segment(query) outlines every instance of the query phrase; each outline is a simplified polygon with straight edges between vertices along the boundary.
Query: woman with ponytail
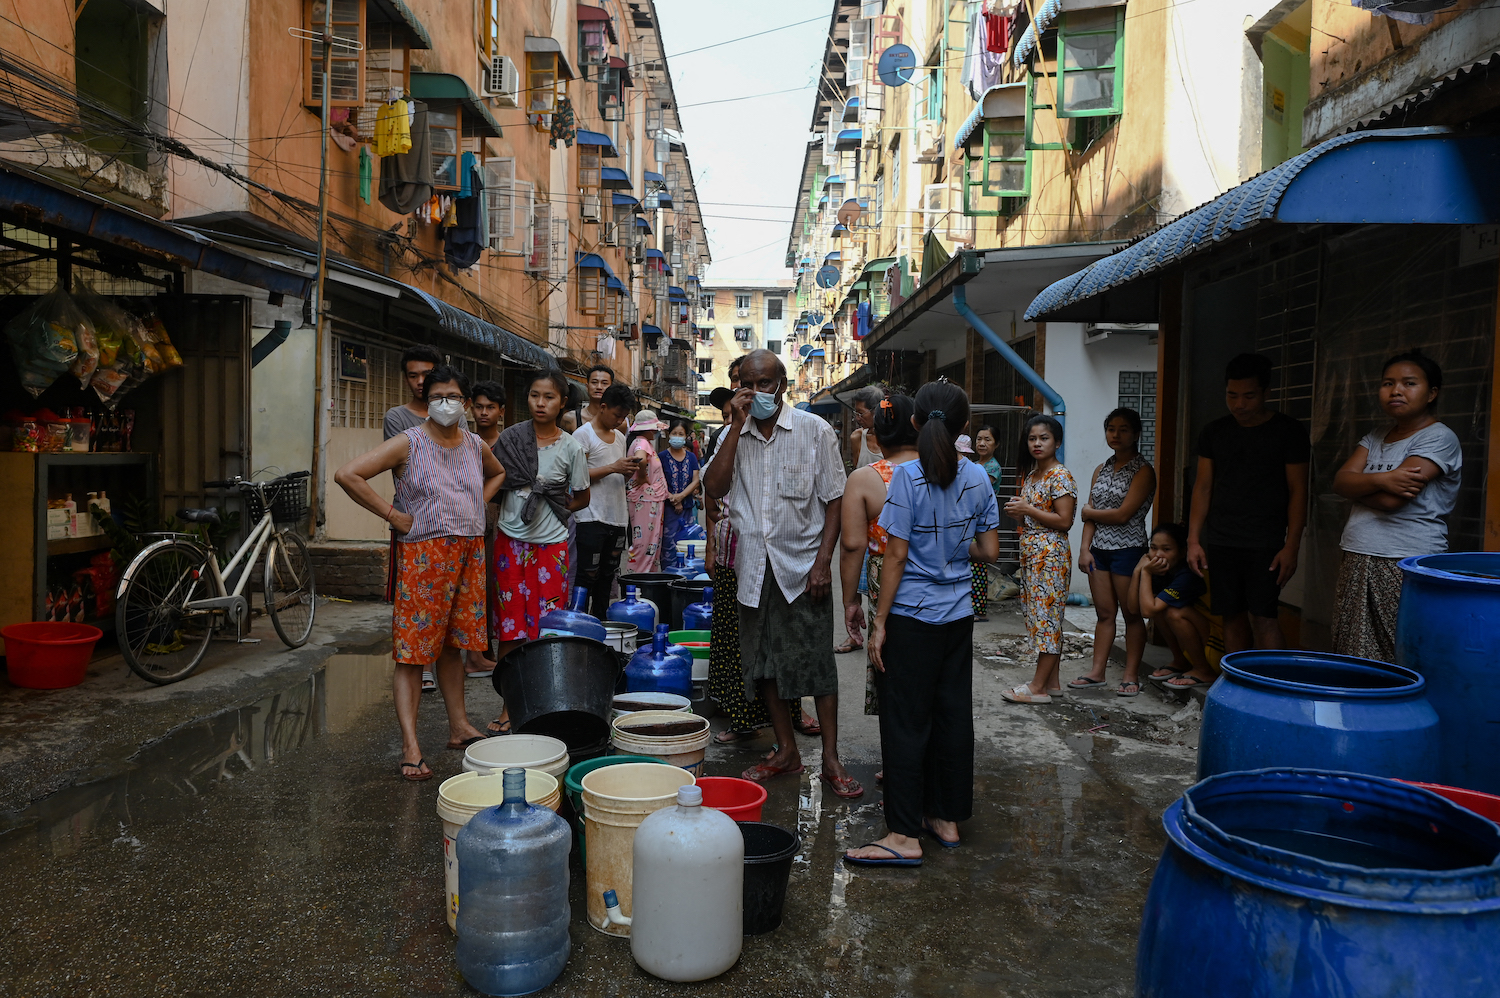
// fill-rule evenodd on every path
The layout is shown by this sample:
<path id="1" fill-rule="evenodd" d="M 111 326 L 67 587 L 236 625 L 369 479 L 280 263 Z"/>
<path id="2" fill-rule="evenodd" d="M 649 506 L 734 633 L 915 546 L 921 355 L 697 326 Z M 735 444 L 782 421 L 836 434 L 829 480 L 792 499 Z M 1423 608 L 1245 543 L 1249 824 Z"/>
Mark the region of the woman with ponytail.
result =
<path id="1" fill-rule="evenodd" d="M 1007 502 L 1004 512 L 1020 524 L 1023 612 L 1038 659 L 1034 679 L 1001 694 L 1007 700 L 1019 703 L 1050 704 L 1052 692 L 1060 692 L 1059 677 L 1062 620 L 1071 572 L 1069 534 L 1077 504 L 1077 487 L 1073 476 L 1055 457 L 1064 437 L 1061 423 L 1050 415 L 1037 415 L 1028 420 L 1022 432 L 1018 460 L 1018 494 Z"/>
<path id="2" fill-rule="evenodd" d="M 885 792 L 884 809 L 888 835 L 844 854 L 847 862 L 865 865 L 921 865 L 920 834 L 927 833 L 946 849 L 959 846 L 957 823 L 971 818 L 973 801 L 972 615 L 969 560 L 994 561 L 998 556 L 998 506 L 984 470 L 972 461 L 962 461 L 954 443 L 969 423 L 970 404 L 963 390 L 945 380 L 924 385 L 915 396 L 911 424 L 917 428 L 916 458 L 895 466 L 878 521 L 886 536 L 874 620 L 867 643 L 878 695 Z"/>

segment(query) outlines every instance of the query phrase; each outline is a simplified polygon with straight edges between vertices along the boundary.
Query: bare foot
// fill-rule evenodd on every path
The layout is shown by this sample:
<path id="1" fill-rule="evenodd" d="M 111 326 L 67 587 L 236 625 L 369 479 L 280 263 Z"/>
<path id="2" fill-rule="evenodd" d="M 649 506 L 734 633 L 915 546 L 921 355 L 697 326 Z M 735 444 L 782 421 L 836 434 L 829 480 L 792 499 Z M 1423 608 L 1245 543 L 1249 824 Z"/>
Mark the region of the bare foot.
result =
<path id="1" fill-rule="evenodd" d="M 484 739 L 489 734 L 481 731 L 466 721 L 463 725 L 457 728 L 450 726 L 450 732 L 448 744 L 448 748 L 453 749 L 465 747 L 475 741 Z"/>
<path id="2" fill-rule="evenodd" d="M 918 859 L 923 855 L 919 839 L 889 832 L 886 836 L 868 845 L 848 850 L 845 855 L 857 859 L 888 859 L 892 858 L 887 849 L 892 850 L 903 858 Z"/>
<path id="3" fill-rule="evenodd" d="M 925 817 L 924 821 L 930 831 L 941 840 L 948 843 L 958 843 L 960 839 L 957 823 L 951 821 L 929 817 Z"/>

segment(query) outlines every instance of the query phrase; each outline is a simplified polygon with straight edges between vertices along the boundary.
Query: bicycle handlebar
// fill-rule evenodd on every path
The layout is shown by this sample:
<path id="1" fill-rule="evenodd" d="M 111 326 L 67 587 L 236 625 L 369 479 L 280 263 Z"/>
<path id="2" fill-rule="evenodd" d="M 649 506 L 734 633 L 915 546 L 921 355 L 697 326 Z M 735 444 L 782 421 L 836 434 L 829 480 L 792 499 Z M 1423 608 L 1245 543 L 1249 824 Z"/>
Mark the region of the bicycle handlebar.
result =
<path id="1" fill-rule="evenodd" d="M 298 471 L 264 482 L 254 482 L 238 478 L 231 480 L 208 480 L 203 483 L 204 489 L 234 489 L 249 486 L 269 486 L 284 482 L 299 480 L 310 477 L 310 471 Z"/>

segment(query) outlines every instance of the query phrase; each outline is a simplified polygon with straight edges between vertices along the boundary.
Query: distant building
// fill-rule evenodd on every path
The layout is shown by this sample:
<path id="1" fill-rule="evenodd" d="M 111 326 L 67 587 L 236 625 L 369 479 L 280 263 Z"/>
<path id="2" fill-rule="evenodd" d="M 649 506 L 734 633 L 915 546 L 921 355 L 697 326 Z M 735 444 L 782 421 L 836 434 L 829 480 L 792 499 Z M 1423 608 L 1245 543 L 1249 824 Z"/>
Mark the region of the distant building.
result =
<path id="1" fill-rule="evenodd" d="M 790 296 L 794 290 L 794 281 L 788 279 L 772 281 L 705 281 L 698 311 L 700 336 L 697 353 L 697 371 L 703 380 L 698 382 L 698 419 L 712 423 L 719 423 L 722 415 L 707 402 L 713 388 L 728 385 L 728 367 L 733 360 L 753 349 L 766 348 L 779 355 L 787 366 L 794 386 L 797 364 L 788 343 Z"/>

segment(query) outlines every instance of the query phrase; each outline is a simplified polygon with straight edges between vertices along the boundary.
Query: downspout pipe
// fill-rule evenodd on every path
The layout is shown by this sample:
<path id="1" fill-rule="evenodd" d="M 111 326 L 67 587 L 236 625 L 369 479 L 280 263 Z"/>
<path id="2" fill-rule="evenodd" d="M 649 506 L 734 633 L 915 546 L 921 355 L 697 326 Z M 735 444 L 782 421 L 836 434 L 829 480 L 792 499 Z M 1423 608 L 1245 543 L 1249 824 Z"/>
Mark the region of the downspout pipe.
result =
<path id="1" fill-rule="evenodd" d="M 978 316 L 966 303 L 966 287 L 960 284 L 953 287 L 952 302 L 958 314 L 996 350 L 1031 385 L 1039 392 L 1052 410 L 1052 414 L 1065 426 L 1065 402 L 1061 395 L 1051 386 Z M 1064 448 L 1060 445 L 1057 451 L 1057 458 L 1060 463 L 1064 460 Z"/>

